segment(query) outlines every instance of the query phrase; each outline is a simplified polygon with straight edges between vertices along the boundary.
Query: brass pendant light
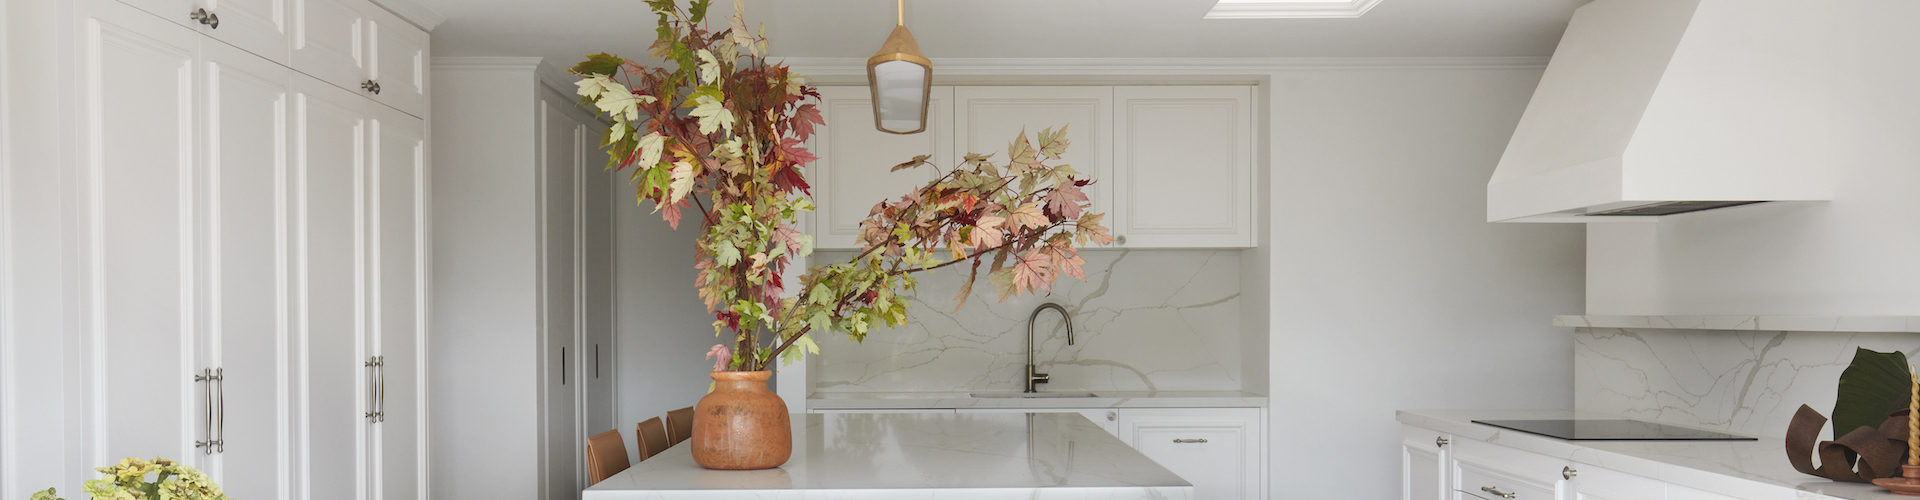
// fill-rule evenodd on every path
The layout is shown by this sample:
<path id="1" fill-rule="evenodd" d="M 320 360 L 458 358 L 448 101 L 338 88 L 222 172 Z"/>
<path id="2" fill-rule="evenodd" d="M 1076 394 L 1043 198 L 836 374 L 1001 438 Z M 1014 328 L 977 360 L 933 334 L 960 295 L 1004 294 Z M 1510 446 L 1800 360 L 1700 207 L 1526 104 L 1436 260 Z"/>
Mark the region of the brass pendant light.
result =
<path id="1" fill-rule="evenodd" d="M 904 0 L 897 0 L 898 23 L 879 51 L 867 61 L 867 66 L 876 126 L 881 131 L 896 134 L 912 134 L 925 131 L 931 94 L 932 64 L 921 52 L 912 34 L 904 25 Z"/>

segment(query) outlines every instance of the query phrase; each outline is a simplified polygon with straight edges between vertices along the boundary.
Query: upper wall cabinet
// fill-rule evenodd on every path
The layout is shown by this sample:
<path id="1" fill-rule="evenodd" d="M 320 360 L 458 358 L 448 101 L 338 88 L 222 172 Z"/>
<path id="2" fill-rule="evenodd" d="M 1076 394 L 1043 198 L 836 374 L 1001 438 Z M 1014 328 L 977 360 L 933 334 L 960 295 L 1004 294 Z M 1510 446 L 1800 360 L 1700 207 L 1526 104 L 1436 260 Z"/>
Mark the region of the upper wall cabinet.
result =
<path id="1" fill-rule="evenodd" d="M 425 95 L 426 34 L 366 0 L 291 0 L 295 3 L 291 52 L 291 65 L 294 69 L 336 86 L 357 92 L 418 117 L 425 115 L 427 105 Z"/>
<path id="2" fill-rule="evenodd" d="M 935 178 L 939 170 L 927 167 L 890 173 L 890 168 L 920 155 L 930 155 L 940 169 L 951 168 L 958 155 L 954 154 L 952 126 L 953 88 L 935 86 L 930 104 L 927 131 L 918 134 L 900 135 L 881 132 L 875 128 L 870 94 L 867 87 L 823 87 L 819 106 L 827 122 L 811 139 L 811 150 L 820 159 L 813 163 L 810 179 L 818 208 L 814 215 L 813 232 L 816 248 L 857 248 L 861 221 L 865 220 L 875 205 L 890 198 L 897 198 Z"/>
<path id="3" fill-rule="evenodd" d="M 291 0 L 123 0 L 123 2 L 167 20 L 190 28 L 274 62 L 286 64 L 288 56 L 289 28 L 287 3 Z"/>
<path id="4" fill-rule="evenodd" d="M 1060 160 L 1048 161 L 1050 165 L 1069 165 L 1083 177 L 1097 181 L 1085 190 L 1095 212 L 1111 212 L 1111 185 L 1112 107 L 1114 88 L 1080 86 L 1076 87 L 955 87 L 954 121 L 961 157 L 966 153 L 993 154 L 996 162 L 1006 162 L 1010 143 L 1024 131 L 1029 141 L 1035 141 L 1043 130 L 1065 127 L 1069 146 Z M 941 166 L 958 165 L 957 160 Z"/>
<path id="5" fill-rule="evenodd" d="M 827 124 L 813 140 L 814 153 L 821 159 L 813 165 L 812 176 L 819 211 L 815 215 L 816 246 L 825 249 L 856 248 L 859 224 L 880 200 L 899 196 L 959 162 L 964 153 L 993 153 L 995 162 L 1005 162 L 1008 144 L 1024 130 L 1030 139 L 1045 129 L 1065 126 L 1070 144 L 1061 162 L 1097 182 L 1086 190 L 1094 211 L 1109 213 L 1106 221 L 1121 248 L 1237 248 L 1253 246 L 1255 229 L 1251 86 L 1047 87 L 1043 86 L 979 87 L 935 87 L 927 132 L 902 136 L 875 131 L 867 87 L 831 87 L 821 88 Z M 920 154 L 930 154 L 939 168 L 889 173 L 887 169 Z"/>
<path id="6" fill-rule="evenodd" d="M 1115 210 L 1109 220 L 1124 247 L 1253 247 L 1254 235 L 1251 88 L 1243 86 L 1157 86 L 1153 87 L 1119 87 L 1114 90 L 1115 123 L 1113 183 Z"/>

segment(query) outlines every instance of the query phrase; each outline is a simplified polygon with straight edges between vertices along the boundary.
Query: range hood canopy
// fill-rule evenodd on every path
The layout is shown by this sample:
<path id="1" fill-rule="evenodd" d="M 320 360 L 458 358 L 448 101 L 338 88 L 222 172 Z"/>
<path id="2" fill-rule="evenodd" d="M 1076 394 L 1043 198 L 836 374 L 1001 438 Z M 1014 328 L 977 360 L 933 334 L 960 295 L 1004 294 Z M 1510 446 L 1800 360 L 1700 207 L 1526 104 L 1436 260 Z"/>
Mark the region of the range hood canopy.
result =
<path id="1" fill-rule="evenodd" d="M 1498 222 L 1594 222 L 1627 220 L 1767 201 L 1829 200 L 1833 189 L 1829 171 L 1829 113 L 1832 12 L 1817 0 L 1597 0 L 1577 10 L 1488 185 L 1488 220 Z"/>

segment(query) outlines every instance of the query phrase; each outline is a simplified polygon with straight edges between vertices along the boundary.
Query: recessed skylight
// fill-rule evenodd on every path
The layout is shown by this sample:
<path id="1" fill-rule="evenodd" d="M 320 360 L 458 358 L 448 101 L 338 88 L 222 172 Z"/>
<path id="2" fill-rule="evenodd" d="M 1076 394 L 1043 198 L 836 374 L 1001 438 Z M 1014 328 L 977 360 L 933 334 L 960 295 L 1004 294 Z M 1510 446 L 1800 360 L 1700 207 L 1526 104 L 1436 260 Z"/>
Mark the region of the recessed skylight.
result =
<path id="1" fill-rule="evenodd" d="M 1382 0 L 1218 0 L 1216 4 L 1203 18 L 1208 19 L 1268 19 L 1291 18 L 1358 18 Z"/>

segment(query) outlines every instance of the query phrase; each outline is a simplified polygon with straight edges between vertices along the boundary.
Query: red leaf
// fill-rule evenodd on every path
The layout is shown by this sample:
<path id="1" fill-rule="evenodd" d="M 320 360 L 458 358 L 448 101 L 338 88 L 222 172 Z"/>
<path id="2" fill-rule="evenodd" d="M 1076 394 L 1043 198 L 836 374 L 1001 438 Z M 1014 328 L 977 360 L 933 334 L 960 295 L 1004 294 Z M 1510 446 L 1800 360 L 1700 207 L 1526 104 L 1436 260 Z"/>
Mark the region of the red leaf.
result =
<path id="1" fill-rule="evenodd" d="M 810 195 L 810 186 L 798 170 L 797 166 L 790 166 L 779 168 L 774 172 L 772 179 L 777 189 L 786 192 L 800 191 Z"/>
<path id="2" fill-rule="evenodd" d="M 794 138 L 803 141 L 813 135 L 815 125 L 824 125 L 824 119 L 821 112 L 817 108 L 815 104 L 805 104 L 797 108 L 789 122 Z"/>
<path id="3" fill-rule="evenodd" d="M 1052 280 L 1052 258 L 1046 254 L 1042 248 L 1036 248 L 1020 256 L 1018 261 L 1013 265 L 1015 293 L 1020 293 L 1024 291 L 1050 291 Z"/>
<path id="4" fill-rule="evenodd" d="M 804 165 L 812 162 L 818 159 L 815 155 L 811 154 L 807 149 L 803 147 L 800 140 L 792 138 L 788 138 L 780 141 L 776 148 L 777 152 L 790 163 L 794 165 Z"/>
<path id="5" fill-rule="evenodd" d="M 1065 219 L 1079 219 L 1083 211 L 1080 203 L 1088 201 L 1088 197 L 1078 188 L 1069 184 L 1064 186 L 1055 188 L 1047 197 L 1047 207 L 1053 213 Z"/>

